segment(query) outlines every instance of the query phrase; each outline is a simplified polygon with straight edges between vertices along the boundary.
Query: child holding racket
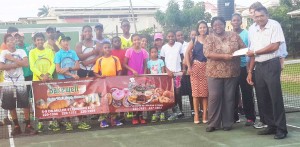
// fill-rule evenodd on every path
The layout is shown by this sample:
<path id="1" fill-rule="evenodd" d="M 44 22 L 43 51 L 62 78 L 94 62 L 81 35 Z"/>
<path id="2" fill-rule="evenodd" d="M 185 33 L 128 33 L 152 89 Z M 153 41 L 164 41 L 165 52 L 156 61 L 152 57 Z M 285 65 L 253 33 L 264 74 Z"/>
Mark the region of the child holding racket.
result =
<path id="1" fill-rule="evenodd" d="M 147 65 L 148 53 L 145 49 L 141 48 L 141 40 L 139 36 L 140 35 L 135 34 L 131 37 L 133 44 L 133 46 L 126 51 L 124 62 L 124 67 L 127 68 L 128 72 L 127 74 L 137 76 L 135 75 L 145 74 L 147 71 Z M 144 120 L 142 116 L 142 112 L 137 112 L 134 117 L 131 123 L 135 125 L 140 123 L 142 124 L 146 124 L 146 120 Z"/>
<path id="2" fill-rule="evenodd" d="M 99 58 L 96 62 L 94 70 L 94 73 L 96 77 L 117 76 L 120 76 L 121 74 L 122 69 L 121 64 L 118 57 L 114 56 L 111 55 L 111 44 L 108 42 L 103 42 L 102 45 L 104 53 L 104 56 Z M 101 128 L 104 128 L 109 126 L 106 119 L 108 118 L 108 114 L 101 114 L 99 119 Z M 120 126 L 124 124 L 120 122 L 120 121 L 116 119 L 117 114 L 110 114 L 111 121 L 111 126 Z"/>
<path id="3" fill-rule="evenodd" d="M 24 79 L 22 67 L 28 66 L 28 59 L 26 54 L 24 50 L 15 48 L 15 41 L 14 37 L 10 34 L 6 34 L 4 37 L 4 41 L 7 47 L 7 50 L 3 50 L 0 55 L 0 70 L 4 70 L 4 82 L 12 82 L 13 86 L 6 86 L 2 88 L 3 95 L 2 104 L 2 109 L 9 110 L 14 124 L 14 128 L 10 135 L 14 136 L 18 135 L 22 133 L 18 120 L 17 112 L 16 111 L 16 107 L 23 108 L 24 114 L 25 123 L 26 123 L 25 129 L 25 133 L 33 135 L 37 133 L 30 124 L 30 119 L 29 115 L 30 113 L 29 108 L 30 108 L 29 104 L 29 100 L 27 91 L 26 86 L 16 86 L 16 82 L 24 81 Z"/>
<path id="4" fill-rule="evenodd" d="M 100 58 L 100 48 L 99 50 L 100 44 L 93 40 L 92 31 L 92 27 L 88 25 L 84 26 L 83 25 L 82 32 L 81 36 L 83 40 L 76 45 L 76 52 L 80 60 L 79 59 L 80 64 L 80 68 L 78 71 L 78 76 L 81 77 L 94 77 L 93 71 L 94 67 L 94 65 L 97 59 Z"/>
<path id="5" fill-rule="evenodd" d="M 78 61 L 79 59 L 75 51 L 70 49 L 69 47 L 69 43 L 71 39 L 70 37 L 62 35 L 60 40 L 59 43 L 61 47 L 61 48 L 55 55 L 54 63 L 55 63 L 57 75 L 59 80 L 68 79 L 79 79 L 79 77 L 77 74 L 77 70 L 79 69 L 79 65 Z M 69 131 L 73 130 L 73 126 L 71 122 L 70 123 L 70 118 L 65 118 L 63 123 L 62 123 L 65 127 L 67 131 Z"/>
<path id="6" fill-rule="evenodd" d="M 55 69 L 54 58 L 54 54 L 52 50 L 52 49 L 44 47 L 45 37 L 42 33 L 35 33 L 32 38 L 36 48 L 32 49 L 29 53 L 29 59 L 30 69 L 33 73 L 33 81 L 41 81 L 46 82 L 52 79 L 52 75 L 53 75 Z M 55 121 L 51 121 L 50 120 L 48 129 L 54 131 L 59 131 L 60 129 L 58 124 L 56 120 Z M 43 121 L 39 119 L 37 126 L 37 130 L 39 133 L 43 132 Z"/>
<path id="7" fill-rule="evenodd" d="M 70 37 L 66 36 L 62 36 L 60 42 L 60 44 L 62 48 L 55 54 L 55 58 L 54 62 L 56 65 L 56 71 L 58 74 L 58 79 L 68 79 L 72 78 L 75 79 L 79 79 L 79 76 L 77 75 L 77 71 L 79 68 L 79 63 L 78 61 L 79 59 L 75 51 L 70 49 L 69 47 L 69 43 L 71 39 Z"/>

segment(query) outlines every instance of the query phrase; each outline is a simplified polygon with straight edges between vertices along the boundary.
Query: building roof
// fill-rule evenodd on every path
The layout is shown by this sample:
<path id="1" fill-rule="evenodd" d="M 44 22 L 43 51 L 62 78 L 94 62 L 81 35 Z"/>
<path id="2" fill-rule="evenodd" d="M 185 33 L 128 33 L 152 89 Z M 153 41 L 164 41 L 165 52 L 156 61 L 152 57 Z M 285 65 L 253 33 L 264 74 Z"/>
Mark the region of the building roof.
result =
<path id="1" fill-rule="evenodd" d="M 290 15 L 293 19 L 293 17 L 300 17 L 300 9 L 292 11 L 286 14 Z"/>

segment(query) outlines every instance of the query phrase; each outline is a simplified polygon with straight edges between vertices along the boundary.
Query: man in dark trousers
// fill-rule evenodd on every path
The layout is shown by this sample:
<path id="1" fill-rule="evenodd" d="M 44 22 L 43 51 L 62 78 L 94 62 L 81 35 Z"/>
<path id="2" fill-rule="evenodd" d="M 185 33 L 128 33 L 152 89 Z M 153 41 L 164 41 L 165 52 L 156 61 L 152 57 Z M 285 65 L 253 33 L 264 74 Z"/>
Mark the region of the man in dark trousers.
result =
<path id="1" fill-rule="evenodd" d="M 283 101 L 280 78 L 281 70 L 281 66 L 278 51 L 281 44 L 285 43 L 284 35 L 280 24 L 276 20 L 269 19 L 269 15 L 267 9 L 264 7 L 260 7 L 255 9 L 254 16 L 256 21 L 256 25 L 254 29 L 249 30 L 250 49 L 247 53 L 248 56 L 251 57 L 247 80 L 249 84 L 253 85 L 252 76 L 252 72 L 255 64 L 255 79 L 256 83 L 255 88 L 258 102 L 258 106 L 262 108 L 260 111 L 264 116 L 263 121 L 269 126 L 263 130 L 258 132 L 258 135 L 266 135 L 275 134 L 274 139 L 282 139 L 286 137 L 287 133 L 286 119 Z"/>

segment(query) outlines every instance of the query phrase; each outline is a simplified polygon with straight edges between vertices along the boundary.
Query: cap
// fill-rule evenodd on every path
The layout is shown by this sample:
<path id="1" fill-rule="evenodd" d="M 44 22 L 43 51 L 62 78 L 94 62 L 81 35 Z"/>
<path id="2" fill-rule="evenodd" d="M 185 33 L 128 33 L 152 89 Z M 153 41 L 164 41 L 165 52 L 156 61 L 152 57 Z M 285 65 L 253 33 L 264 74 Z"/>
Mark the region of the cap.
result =
<path id="1" fill-rule="evenodd" d="M 47 32 L 51 31 L 56 32 L 56 27 L 50 26 L 49 25 L 46 29 L 46 33 Z"/>
<path id="2" fill-rule="evenodd" d="M 71 37 L 67 36 L 63 36 L 65 35 L 61 36 L 61 37 L 60 41 L 64 40 L 65 41 L 70 41 L 71 39 Z"/>
<path id="3" fill-rule="evenodd" d="M 158 39 L 162 39 L 163 41 L 163 37 L 162 33 L 155 33 L 154 38 L 154 40 Z"/>
<path id="4" fill-rule="evenodd" d="M 103 24 L 99 23 L 95 25 L 95 29 L 103 29 Z"/>
<path id="5" fill-rule="evenodd" d="M 15 35 L 20 35 L 18 36 L 24 37 L 24 33 L 20 32 L 16 32 L 12 34 L 15 38 Z"/>

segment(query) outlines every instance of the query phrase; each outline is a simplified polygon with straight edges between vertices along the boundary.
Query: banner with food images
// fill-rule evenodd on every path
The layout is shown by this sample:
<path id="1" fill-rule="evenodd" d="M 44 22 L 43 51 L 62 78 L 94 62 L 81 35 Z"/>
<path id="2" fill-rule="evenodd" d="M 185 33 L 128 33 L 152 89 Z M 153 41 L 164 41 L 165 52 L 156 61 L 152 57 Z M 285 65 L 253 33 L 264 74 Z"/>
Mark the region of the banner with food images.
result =
<path id="1" fill-rule="evenodd" d="M 39 119 L 59 118 L 93 114 L 121 112 L 144 111 L 166 110 L 170 108 L 174 105 L 174 88 L 172 78 L 165 75 L 147 75 L 143 76 L 133 77 L 127 76 L 123 76 L 100 78 L 84 78 L 77 80 L 54 80 L 50 82 L 32 82 L 35 108 L 35 116 Z"/>

